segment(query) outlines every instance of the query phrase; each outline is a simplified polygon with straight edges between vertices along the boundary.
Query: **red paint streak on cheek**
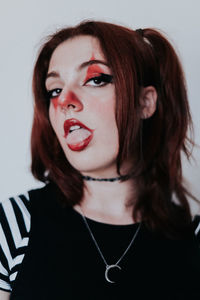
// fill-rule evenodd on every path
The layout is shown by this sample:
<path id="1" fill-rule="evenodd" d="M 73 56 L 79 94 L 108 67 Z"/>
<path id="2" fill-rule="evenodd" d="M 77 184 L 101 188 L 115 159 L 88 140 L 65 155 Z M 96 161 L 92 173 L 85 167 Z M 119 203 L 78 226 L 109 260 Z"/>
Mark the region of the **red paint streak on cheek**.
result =
<path id="1" fill-rule="evenodd" d="M 98 76 L 102 73 L 104 73 L 103 69 L 99 66 L 97 65 L 92 65 L 88 67 L 86 76 L 84 81 L 86 82 L 90 79 L 95 76 Z"/>
<path id="2" fill-rule="evenodd" d="M 59 104 L 59 97 L 55 97 L 57 98 L 54 98 L 51 100 L 53 104 L 55 110 L 57 110 L 57 108 Z"/>

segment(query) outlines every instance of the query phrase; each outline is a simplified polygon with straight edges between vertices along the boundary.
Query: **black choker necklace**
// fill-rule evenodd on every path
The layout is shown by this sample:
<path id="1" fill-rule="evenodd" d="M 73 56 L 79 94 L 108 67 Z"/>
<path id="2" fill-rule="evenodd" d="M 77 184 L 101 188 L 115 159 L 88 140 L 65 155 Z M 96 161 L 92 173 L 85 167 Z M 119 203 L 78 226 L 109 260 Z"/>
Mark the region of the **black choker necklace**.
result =
<path id="1" fill-rule="evenodd" d="M 85 180 L 90 181 L 105 181 L 112 182 L 120 180 L 126 180 L 130 178 L 130 175 L 123 175 L 118 177 L 112 178 L 96 178 L 88 176 L 81 175 L 83 176 L 81 177 Z"/>

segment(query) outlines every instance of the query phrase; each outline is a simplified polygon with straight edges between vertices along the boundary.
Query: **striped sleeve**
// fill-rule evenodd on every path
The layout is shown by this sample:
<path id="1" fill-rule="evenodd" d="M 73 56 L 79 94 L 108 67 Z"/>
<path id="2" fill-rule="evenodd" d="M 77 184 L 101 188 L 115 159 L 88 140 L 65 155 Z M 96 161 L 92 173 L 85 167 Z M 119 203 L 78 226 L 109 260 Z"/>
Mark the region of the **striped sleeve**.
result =
<path id="1" fill-rule="evenodd" d="M 28 193 L 19 196 L 7 199 L 0 203 L 0 289 L 7 291 L 12 291 L 12 283 L 15 279 L 19 268 L 22 261 L 24 257 L 25 250 L 28 244 L 30 228 L 30 216 L 29 201 L 29 197 Z"/>
<path id="2" fill-rule="evenodd" d="M 193 223 L 194 223 L 195 233 L 196 236 L 199 244 L 200 246 L 200 215 L 196 215 L 194 218 Z"/>

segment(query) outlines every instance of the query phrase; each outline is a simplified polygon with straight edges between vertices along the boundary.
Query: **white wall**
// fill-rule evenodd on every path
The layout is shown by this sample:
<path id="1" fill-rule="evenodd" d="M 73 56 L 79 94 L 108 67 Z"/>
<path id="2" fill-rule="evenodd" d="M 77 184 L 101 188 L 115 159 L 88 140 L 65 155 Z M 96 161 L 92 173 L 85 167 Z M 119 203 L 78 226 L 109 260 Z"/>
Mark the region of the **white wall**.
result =
<path id="1" fill-rule="evenodd" d="M 86 18 L 92 18 L 109 21 L 134 28 L 155 27 L 164 31 L 168 36 L 180 55 L 185 71 L 192 115 L 195 127 L 195 141 L 200 145 L 200 120 L 199 116 L 200 106 L 199 92 L 200 64 L 199 56 L 200 50 L 200 20 L 199 16 L 200 6 L 200 0 L 169 0 L 165 1 L 157 0 L 125 0 L 121 1 L 113 0 L 103 0 L 99 1 L 91 0 L 78 1 L 58 0 L 53 1 L 49 0 L 0 0 L 0 80 L 1 86 L 0 101 L 1 105 L 0 114 L 0 135 L 1 139 L 0 172 L 0 186 L 2 199 L 41 185 L 33 179 L 29 171 L 30 161 L 30 151 L 29 147 L 32 116 L 31 78 L 34 61 L 41 39 L 59 27 L 65 25 L 73 25 Z M 184 174 L 188 181 L 192 192 L 200 199 L 200 148 L 195 148 L 193 154 L 196 160 L 190 165 L 184 161 Z M 199 206 L 192 204 L 193 213 L 198 212 Z"/>

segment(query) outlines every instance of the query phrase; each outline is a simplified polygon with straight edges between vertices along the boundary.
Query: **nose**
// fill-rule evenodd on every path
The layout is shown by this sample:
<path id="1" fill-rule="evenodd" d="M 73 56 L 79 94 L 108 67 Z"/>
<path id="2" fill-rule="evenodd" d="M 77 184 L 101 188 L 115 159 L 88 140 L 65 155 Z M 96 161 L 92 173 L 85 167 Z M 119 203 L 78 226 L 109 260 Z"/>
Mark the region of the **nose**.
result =
<path id="1" fill-rule="evenodd" d="M 61 109 L 66 111 L 67 110 L 72 108 L 75 111 L 79 111 L 83 109 L 83 105 L 82 103 L 74 92 L 70 91 L 68 91 L 66 95 L 59 99 L 59 103 L 58 104 Z"/>

